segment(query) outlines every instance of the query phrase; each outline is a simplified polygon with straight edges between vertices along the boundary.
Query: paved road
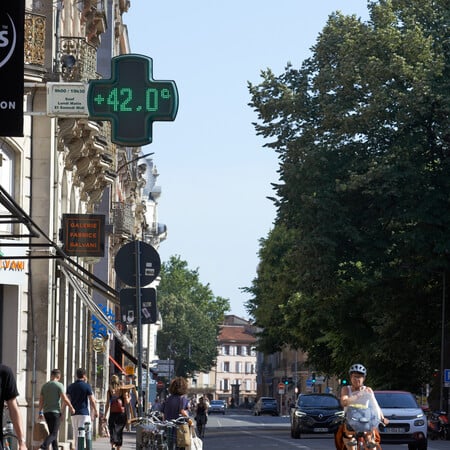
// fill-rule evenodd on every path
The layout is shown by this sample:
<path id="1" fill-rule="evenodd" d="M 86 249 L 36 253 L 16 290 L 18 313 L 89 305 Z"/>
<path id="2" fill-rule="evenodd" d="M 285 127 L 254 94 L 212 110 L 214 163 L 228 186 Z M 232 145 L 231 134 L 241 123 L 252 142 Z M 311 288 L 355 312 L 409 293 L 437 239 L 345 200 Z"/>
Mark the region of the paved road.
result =
<path id="1" fill-rule="evenodd" d="M 318 435 L 303 435 L 301 439 L 291 439 L 290 434 L 289 417 L 253 416 L 248 412 L 238 410 L 227 412 L 226 416 L 218 415 L 210 415 L 204 440 L 204 450 L 244 450 L 248 449 L 265 450 L 299 449 L 304 450 L 335 450 L 332 434 Z M 124 434 L 124 444 L 121 450 L 136 450 L 135 432 Z M 450 450 L 450 441 L 429 441 L 427 450 Z M 93 444 L 93 450 L 110 450 L 108 438 L 98 438 Z M 408 450 L 406 445 L 391 445 L 383 444 L 383 450 Z"/>
<path id="2" fill-rule="evenodd" d="M 253 416 L 248 412 L 229 410 L 225 416 L 219 415 L 210 415 L 204 442 L 204 450 L 258 449 L 265 450 L 271 449 L 278 450 L 282 449 L 323 450 L 335 450 L 333 434 L 303 435 L 301 439 L 291 439 L 290 434 L 290 428 L 289 417 Z M 428 450 L 450 450 L 450 441 L 429 441 Z M 401 445 L 383 444 L 383 450 L 407 450 L 407 445 Z"/>

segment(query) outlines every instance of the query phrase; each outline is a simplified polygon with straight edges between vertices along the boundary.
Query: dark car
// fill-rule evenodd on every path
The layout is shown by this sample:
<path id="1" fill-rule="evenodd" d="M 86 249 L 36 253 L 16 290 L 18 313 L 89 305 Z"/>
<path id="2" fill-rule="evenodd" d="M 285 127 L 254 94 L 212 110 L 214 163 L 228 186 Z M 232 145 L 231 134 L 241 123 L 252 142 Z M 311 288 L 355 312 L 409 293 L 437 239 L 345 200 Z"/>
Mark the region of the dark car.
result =
<path id="1" fill-rule="evenodd" d="M 267 397 L 260 397 L 255 404 L 253 410 L 254 415 L 258 416 L 262 414 L 266 414 L 279 415 L 278 405 L 275 398 Z"/>
<path id="2" fill-rule="evenodd" d="M 375 391 L 375 396 L 385 418 L 389 419 L 389 423 L 384 427 L 380 424 L 379 429 L 382 443 L 407 444 L 409 450 L 427 450 L 427 421 L 425 413 L 419 406 L 415 398 L 411 393 L 403 391 Z"/>
<path id="3" fill-rule="evenodd" d="M 208 410 L 209 413 L 216 413 L 214 412 L 225 414 L 226 410 L 226 404 L 224 400 L 211 400 Z"/>
<path id="4" fill-rule="evenodd" d="M 324 394 L 312 393 L 310 394 L 300 394 L 295 405 L 291 410 L 290 418 L 291 420 L 291 438 L 300 439 L 302 433 L 335 433 L 342 422 L 344 418 L 344 412 L 338 399 L 333 394 Z"/>

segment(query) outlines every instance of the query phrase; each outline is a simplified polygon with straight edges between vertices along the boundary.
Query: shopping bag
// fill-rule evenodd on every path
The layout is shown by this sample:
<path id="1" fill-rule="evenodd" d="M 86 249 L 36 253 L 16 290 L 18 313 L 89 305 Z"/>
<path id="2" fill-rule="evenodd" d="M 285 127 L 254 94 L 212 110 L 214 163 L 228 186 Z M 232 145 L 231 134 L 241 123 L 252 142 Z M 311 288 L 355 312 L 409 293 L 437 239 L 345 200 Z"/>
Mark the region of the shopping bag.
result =
<path id="1" fill-rule="evenodd" d="M 203 448 L 203 442 L 196 434 L 195 430 L 193 428 L 191 432 L 190 450 L 202 450 Z"/>
<path id="2" fill-rule="evenodd" d="M 39 442 L 39 446 L 48 437 L 49 433 L 48 427 L 46 422 L 44 421 L 39 421 L 34 424 L 33 437 L 33 441 L 35 442 Z"/>
<path id="3" fill-rule="evenodd" d="M 177 425 L 176 435 L 177 443 L 177 447 L 185 447 L 189 446 L 191 441 L 191 437 L 190 433 L 189 426 L 188 424 Z"/>

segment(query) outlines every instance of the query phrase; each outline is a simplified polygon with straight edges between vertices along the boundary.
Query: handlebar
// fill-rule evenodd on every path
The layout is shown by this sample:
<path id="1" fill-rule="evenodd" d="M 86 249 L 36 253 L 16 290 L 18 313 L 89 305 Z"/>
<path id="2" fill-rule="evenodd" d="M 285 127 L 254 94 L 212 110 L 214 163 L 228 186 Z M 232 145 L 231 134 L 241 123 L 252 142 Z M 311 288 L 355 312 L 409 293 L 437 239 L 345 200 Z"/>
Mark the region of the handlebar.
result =
<path id="1" fill-rule="evenodd" d="M 149 423 L 160 426 L 165 427 L 174 427 L 178 425 L 187 424 L 192 425 L 191 419 L 189 417 L 181 416 L 175 419 L 168 420 L 164 420 L 160 412 L 156 412 L 144 417 L 140 417 L 132 418 L 130 421 L 131 424 L 149 424 Z"/>

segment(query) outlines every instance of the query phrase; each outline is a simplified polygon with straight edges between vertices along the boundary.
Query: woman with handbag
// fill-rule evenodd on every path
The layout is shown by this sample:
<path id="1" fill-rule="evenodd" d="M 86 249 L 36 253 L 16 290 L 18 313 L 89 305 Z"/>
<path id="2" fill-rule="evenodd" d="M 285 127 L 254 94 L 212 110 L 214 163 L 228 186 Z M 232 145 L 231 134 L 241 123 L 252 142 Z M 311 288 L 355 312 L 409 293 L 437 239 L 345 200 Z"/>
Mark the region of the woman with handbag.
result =
<path id="1" fill-rule="evenodd" d="M 123 431 L 127 422 L 126 409 L 126 405 L 128 405 L 130 401 L 127 391 L 121 389 L 119 378 L 117 375 L 112 375 L 109 390 L 108 388 L 105 410 L 105 417 L 109 414 L 108 424 L 111 446 L 112 450 L 120 450 L 123 443 Z"/>
<path id="2" fill-rule="evenodd" d="M 175 377 L 170 383 L 168 390 L 170 395 L 161 406 L 161 411 L 163 414 L 165 419 L 170 420 L 176 419 L 182 416 L 189 417 L 189 401 L 186 395 L 188 387 L 188 384 L 186 379 L 182 377 Z M 168 431 L 168 446 L 170 450 L 177 449 L 183 449 L 189 445 L 190 440 L 189 425 L 186 424 L 171 428 Z M 184 440 L 182 439 L 185 434 L 188 434 Z M 184 445 L 177 445 L 183 442 L 184 441 Z M 179 435 L 177 439 L 177 434 Z"/>

